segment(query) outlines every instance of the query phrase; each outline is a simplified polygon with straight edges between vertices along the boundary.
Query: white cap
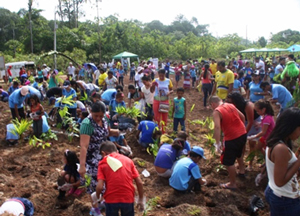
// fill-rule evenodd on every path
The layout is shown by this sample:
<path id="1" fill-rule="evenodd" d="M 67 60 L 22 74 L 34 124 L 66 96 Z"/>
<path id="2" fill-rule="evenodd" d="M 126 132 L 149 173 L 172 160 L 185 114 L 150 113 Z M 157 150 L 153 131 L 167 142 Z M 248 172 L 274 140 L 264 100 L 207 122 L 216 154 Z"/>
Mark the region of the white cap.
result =
<path id="1" fill-rule="evenodd" d="M 22 96 L 26 96 L 29 92 L 29 91 L 28 87 L 24 86 L 20 89 L 22 90 L 20 91 Z"/>

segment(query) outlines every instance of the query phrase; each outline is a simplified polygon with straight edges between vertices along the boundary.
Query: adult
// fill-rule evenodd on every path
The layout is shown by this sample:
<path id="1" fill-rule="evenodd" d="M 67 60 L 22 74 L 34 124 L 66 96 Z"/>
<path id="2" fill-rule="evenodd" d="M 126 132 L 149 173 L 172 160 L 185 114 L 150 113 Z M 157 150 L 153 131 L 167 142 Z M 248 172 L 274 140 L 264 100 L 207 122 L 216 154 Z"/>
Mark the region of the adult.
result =
<path id="1" fill-rule="evenodd" d="M 141 121 L 138 126 L 138 130 L 136 136 L 137 139 L 139 144 L 144 148 L 147 148 L 149 145 L 150 144 L 154 142 L 153 140 L 153 136 L 157 130 L 158 131 L 158 126 L 157 124 L 153 122 L 153 116 L 148 115 L 146 118 L 146 120 Z M 155 136 L 154 138 L 156 138 Z"/>
<path id="2" fill-rule="evenodd" d="M 215 82 L 213 87 L 212 94 L 213 96 L 217 91 L 217 96 L 223 100 L 225 100 L 226 99 L 228 94 L 232 92 L 233 88 L 234 79 L 234 75 L 232 71 L 228 69 L 226 69 L 225 65 L 225 61 L 221 61 L 217 63 L 218 69 L 218 70 L 216 73 Z"/>
<path id="3" fill-rule="evenodd" d="M 29 91 L 27 86 L 23 86 L 23 87 L 14 91 L 9 97 L 9 107 L 11 111 L 12 117 L 13 119 L 17 118 L 18 120 L 22 119 L 20 118 L 25 119 L 25 115 L 23 105 L 24 107 L 24 103 L 26 96 L 27 94 L 28 96 Z"/>
<path id="4" fill-rule="evenodd" d="M 12 79 L 12 74 L 11 70 L 12 66 L 10 66 L 12 65 L 8 66 L 7 71 L 8 77 L 7 78 L 10 84 L 12 82 L 13 78 Z"/>
<path id="5" fill-rule="evenodd" d="M 160 176 L 165 178 L 169 178 L 172 174 L 172 171 L 176 161 L 179 158 L 181 150 L 182 150 L 185 142 L 184 140 L 177 139 L 173 141 L 172 145 L 168 144 L 167 143 L 162 145 L 159 149 L 156 157 L 154 163 L 155 169 L 159 177 Z"/>
<path id="6" fill-rule="evenodd" d="M 103 87 L 105 84 L 105 80 L 107 77 L 108 76 L 105 69 L 101 68 L 99 69 L 100 73 L 98 81 L 98 85 L 99 87 Z"/>
<path id="7" fill-rule="evenodd" d="M 62 88 L 56 87 L 52 87 L 54 88 L 50 88 L 46 93 L 46 97 L 48 98 L 55 97 L 61 97 L 62 95 Z"/>
<path id="8" fill-rule="evenodd" d="M 70 97 L 72 94 L 72 100 L 75 100 L 77 96 L 76 92 L 72 87 L 71 89 L 71 85 L 70 81 L 66 80 L 65 82 L 64 80 L 62 94 L 65 97 Z M 76 112 L 77 104 L 75 103 L 72 105 L 67 105 L 68 107 L 68 112 L 70 113 L 71 117 L 77 118 L 76 117 L 77 113 Z"/>
<path id="9" fill-rule="evenodd" d="M 87 64 L 87 71 L 86 69 L 87 77 L 87 81 L 92 82 L 93 78 L 93 73 L 94 71 L 91 65 L 89 64 Z"/>
<path id="10" fill-rule="evenodd" d="M 246 92 L 246 98 L 252 102 L 253 103 L 261 99 L 263 99 L 264 96 L 263 91 L 260 87 L 261 79 L 260 74 L 259 76 L 259 71 L 254 71 L 252 75 L 252 82 L 249 83 L 249 87 Z"/>
<path id="11" fill-rule="evenodd" d="M 145 100 L 146 106 L 145 111 L 146 115 L 153 115 L 153 106 L 154 92 L 151 92 L 151 78 L 149 76 L 145 76 L 143 77 L 142 78 L 143 84 L 144 84 L 142 88 L 141 87 L 141 92 L 142 98 L 146 99 Z"/>
<path id="12" fill-rule="evenodd" d="M 39 67 L 37 67 L 37 73 L 39 81 L 39 83 L 42 83 L 44 79 L 43 72 L 43 70 Z"/>
<path id="13" fill-rule="evenodd" d="M 215 79 L 212 78 L 212 75 L 209 70 L 209 66 L 207 63 L 204 67 L 204 69 L 201 73 L 202 86 L 202 90 L 204 94 L 203 103 L 204 101 L 204 108 L 210 108 L 207 106 L 207 102 L 208 96 L 210 96 L 212 90 L 212 86 L 211 81 Z"/>
<path id="14" fill-rule="evenodd" d="M 168 59 L 166 59 L 166 63 L 164 67 L 164 69 L 166 74 L 166 78 L 169 78 L 170 68 L 170 63 Z"/>
<path id="15" fill-rule="evenodd" d="M 194 146 L 189 154 L 189 156 L 181 159 L 177 162 L 174 168 L 170 180 L 169 178 L 169 183 L 171 187 L 180 192 L 190 192 L 193 188 L 195 192 L 196 191 L 200 191 L 201 189 L 201 185 L 205 185 L 206 184 L 206 180 L 202 178 L 202 177 L 199 166 L 197 165 L 203 157 L 203 159 L 207 159 L 204 156 L 204 151 L 201 147 L 195 146 Z"/>
<path id="16" fill-rule="evenodd" d="M 142 67 L 138 67 L 137 70 L 137 72 L 135 76 L 135 83 L 137 88 L 141 89 L 143 86 L 144 85 L 142 81 L 142 77 L 144 76 L 143 70 L 145 69 Z"/>
<path id="17" fill-rule="evenodd" d="M 122 216 L 134 216 L 134 211 L 135 188 L 133 184 L 133 180 L 136 182 L 137 189 L 139 196 L 137 204 L 140 210 L 144 210 L 143 184 L 139 176 L 139 173 L 136 168 L 132 160 L 125 156 L 121 154 L 119 154 L 115 144 L 111 142 L 104 142 L 100 148 L 100 153 L 104 158 L 99 163 L 97 176 L 98 180 L 96 195 L 97 201 L 104 188 L 104 183 L 106 190 L 104 194 L 105 203 L 106 215 L 114 216 L 119 215 L 119 209 Z M 117 166 L 113 166 L 111 163 L 112 160 L 117 162 L 120 164 Z"/>
<path id="18" fill-rule="evenodd" d="M 43 64 L 42 66 L 43 70 L 42 68 L 43 75 L 43 79 L 45 80 L 48 80 L 48 73 L 49 71 L 46 64 Z M 41 80 L 40 82 L 42 82 Z"/>
<path id="19" fill-rule="evenodd" d="M 233 92 L 228 95 L 226 102 L 231 103 L 245 116 L 245 124 L 246 128 L 247 136 L 257 135 L 260 131 L 261 133 L 261 127 L 258 126 L 261 124 L 261 118 L 254 108 L 254 104 L 250 101 L 245 100 L 245 99 L 241 94 L 237 92 Z M 250 153 L 254 151 L 256 143 L 259 140 L 249 140 L 250 152 Z M 249 165 L 247 168 L 248 171 L 252 171 L 253 159 L 249 161 Z"/>
<path id="20" fill-rule="evenodd" d="M 108 89 L 104 91 L 101 95 L 102 102 L 104 102 L 104 104 L 108 106 L 111 100 L 115 99 L 115 98 L 117 91 L 117 90 L 113 88 L 114 89 Z M 123 87 L 122 90 L 123 92 Z"/>
<path id="21" fill-rule="evenodd" d="M 252 68 L 250 67 L 250 63 L 251 62 L 247 61 L 244 68 L 242 68 L 242 70 L 244 73 L 244 83 L 247 91 L 249 88 L 249 84 L 252 80 L 252 76 L 253 72 Z"/>
<path id="22" fill-rule="evenodd" d="M 16 81 L 15 80 L 9 88 L 8 91 L 9 95 L 11 95 L 15 90 L 19 89 L 19 83 Z"/>
<path id="23" fill-rule="evenodd" d="M 275 76 L 282 73 L 285 67 L 285 58 L 284 57 L 280 57 L 279 62 L 279 63 L 275 68 Z"/>
<path id="24" fill-rule="evenodd" d="M 69 66 L 67 68 L 67 74 L 72 77 L 73 80 L 75 77 L 75 69 L 77 68 L 74 67 L 72 62 L 69 62 Z"/>
<path id="25" fill-rule="evenodd" d="M 293 151 L 292 142 L 298 139 L 300 135 L 300 112 L 299 108 L 288 108 L 277 119 L 275 127 L 267 139 L 266 158 L 266 165 L 269 182 L 265 192 L 266 201 L 267 201 L 270 207 L 270 215 L 279 216 L 284 215 L 295 216 L 299 215 L 300 209 L 300 201 L 299 196 L 300 194 L 297 176 L 300 165 L 300 157 L 297 158 Z"/>
<path id="26" fill-rule="evenodd" d="M 118 68 L 117 69 L 115 64 L 113 64 L 111 70 L 113 72 L 113 76 L 117 77 L 115 76 L 117 76 Z"/>
<path id="27" fill-rule="evenodd" d="M 97 85 L 98 87 L 98 81 L 100 74 L 100 67 L 101 69 L 100 64 L 97 68 L 97 71 L 96 69 L 93 75 L 93 84 Z"/>
<path id="28" fill-rule="evenodd" d="M 126 60 L 124 60 L 123 63 L 124 74 L 126 77 L 128 69 L 128 65 Z"/>
<path id="29" fill-rule="evenodd" d="M 84 80 L 85 76 L 85 72 L 84 65 L 83 63 L 82 66 L 78 65 L 79 70 L 78 79 L 80 80 Z"/>
<path id="30" fill-rule="evenodd" d="M 259 72 L 259 76 L 260 74 L 261 79 L 263 79 L 265 75 L 265 64 L 259 57 L 255 57 L 255 64 L 256 70 L 260 71 Z"/>
<path id="31" fill-rule="evenodd" d="M 57 73 L 58 75 L 58 70 L 55 69 L 51 74 L 49 82 L 49 86 L 47 87 L 51 88 L 59 86 L 58 85 L 56 78 Z"/>
<path id="32" fill-rule="evenodd" d="M 215 60 L 213 59 L 212 59 L 210 64 L 209 67 L 211 70 L 212 75 L 214 78 L 217 71 L 217 64 Z"/>
<path id="33" fill-rule="evenodd" d="M 153 63 L 153 60 L 150 60 L 148 66 L 148 67 L 151 71 L 151 74 L 150 75 L 152 80 L 154 80 L 156 71 L 156 67 Z"/>
<path id="34" fill-rule="evenodd" d="M 222 165 L 226 166 L 229 176 L 229 182 L 224 184 L 219 185 L 224 189 L 230 189 L 234 190 L 237 189 L 236 180 L 236 172 L 234 164 L 236 159 L 237 159 L 239 166 L 239 174 L 245 174 L 245 169 L 242 156 L 243 150 L 247 140 L 247 134 L 246 129 L 244 125 L 245 119 L 244 115 L 233 105 L 228 103 L 223 103 L 221 99 L 216 96 L 214 96 L 209 99 L 210 104 L 213 109 L 214 133 L 214 137 L 218 146 L 223 145 L 220 141 L 221 133 L 221 129 L 224 135 L 224 148 L 221 158 Z"/>
<path id="35" fill-rule="evenodd" d="M 158 78 L 156 78 L 153 82 L 150 90 L 151 92 L 155 92 L 154 94 L 153 107 L 154 118 L 156 122 L 158 122 L 161 129 L 164 134 L 165 132 L 165 128 L 167 125 L 168 116 L 168 112 L 167 109 L 163 109 L 163 105 L 165 108 L 169 106 L 169 95 L 173 93 L 173 85 L 171 80 L 167 78 L 166 77 L 165 73 L 166 73 L 164 69 L 160 69 L 158 72 Z"/>
<path id="36" fill-rule="evenodd" d="M 113 71 L 109 70 L 111 71 L 108 71 L 108 77 L 105 78 L 105 83 L 103 89 L 105 90 L 110 89 L 114 89 L 118 83 L 118 82 L 117 78 L 113 75 Z"/>
<path id="37" fill-rule="evenodd" d="M 83 120 L 81 124 L 80 131 L 80 147 L 81 145 L 80 154 L 80 167 L 79 172 L 82 178 L 84 178 L 85 173 L 91 177 L 91 181 L 90 185 L 87 189 L 87 193 L 91 194 L 96 191 L 98 166 L 99 162 L 102 158 L 101 154 L 100 149 L 102 142 L 106 141 L 108 136 L 119 136 L 119 131 L 117 130 L 110 129 L 107 122 L 104 117 L 106 110 L 105 103 L 98 101 L 92 105 L 91 115 Z M 95 204 L 91 204 L 95 207 Z"/>
<path id="38" fill-rule="evenodd" d="M 279 103 L 281 107 L 281 111 L 283 111 L 285 109 L 294 105 L 294 101 L 292 96 L 290 92 L 287 89 L 287 88 L 280 84 L 271 84 L 267 82 L 263 82 L 260 84 L 260 88 L 265 92 L 272 92 L 272 98 L 271 102 L 274 103 Z"/>
<path id="39" fill-rule="evenodd" d="M 0 89 L 0 100 L 3 102 L 7 102 L 9 97 L 9 96 L 8 92 L 3 90 L 4 89 Z"/>
<path id="40" fill-rule="evenodd" d="M 237 61 L 238 65 L 238 70 L 242 69 L 243 67 L 243 63 L 242 56 L 240 56 L 238 62 Z"/>
<path id="41" fill-rule="evenodd" d="M 149 69 L 147 63 L 146 65 L 145 63 L 143 72 L 144 76 L 150 76 L 151 70 Z"/>

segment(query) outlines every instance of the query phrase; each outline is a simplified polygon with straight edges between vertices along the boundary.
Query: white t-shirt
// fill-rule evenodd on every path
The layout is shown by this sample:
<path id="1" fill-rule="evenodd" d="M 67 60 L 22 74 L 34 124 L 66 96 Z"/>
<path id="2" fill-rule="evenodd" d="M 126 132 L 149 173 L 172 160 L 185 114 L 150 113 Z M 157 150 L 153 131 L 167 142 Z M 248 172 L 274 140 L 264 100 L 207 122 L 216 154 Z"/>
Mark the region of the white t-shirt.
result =
<path id="1" fill-rule="evenodd" d="M 278 64 L 275 68 L 275 75 L 276 75 L 282 72 L 283 70 L 283 68 L 281 64 Z"/>
<path id="2" fill-rule="evenodd" d="M 87 89 L 89 89 L 91 91 L 95 90 L 98 91 L 99 89 L 100 88 L 96 85 L 91 83 L 87 84 L 86 83 Z"/>
<path id="3" fill-rule="evenodd" d="M 73 66 L 68 66 L 67 70 L 69 75 L 72 75 L 73 78 L 75 74 L 75 69 L 77 69 Z"/>
<path id="4" fill-rule="evenodd" d="M 44 77 L 47 77 L 48 73 L 48 69 L 46 68 L 42 70 L 43 72 Z"/>
<path id="5" fill-rule="evenodd" d="M 136 73 L 135 77 L 135 81 L 139 83 L 137 84 L 139 85 L 135 86 L 140 88 L 144 85 L 142 81 L 142 77 L 145 75 L 142 73 L 138 74 L 140 73 Z"/>
<path id="6" fill-rule="evenodd" d="M 105 79 L 105 82 L 108 90 L 109 89 L 115 88 L 115 83 L 117 82 L 117 78 L 113 76 L 110 80 L 108 77 Z"/>
<path id="7" fill-rule="evenodd" d="M 89 89 L 87 85 L 84 81 L 79 80 L 75 82 L 79 83 L 83 85 L 82 86 L 86 89 Z M 83 89 L 82 88 L 82 90 L 83 90 Z"/>
<path id="8" fill-rule="evenodd" d="M 98 70 L 97 69 L 94 73 L 95 77 L 96 75 L 96 79 L 97 81 L 100 75 L 100 71 Z"/>
<path id="9" fill-rule="evenodd" d="M 82 102 L 78 100 L 76 100 L 77 108 L 78 108 L 82 110 L 86 110 L 86 108 L 84 104 Z"/>
<path id="10" fill-rule="evenodd" d="M 145 86 L 144 85 L 141 89 L 141 90 L 144 94 L 145 98 L 145 102 L 148 104 L 153 104 L 154 95 L 154 91 L 152 94 L 150 90 L 151 87 L 150 86 L 147 90 Z"/>
<path id="11" fill-rule="evenodd" d="M 265 65 L 263 61 L 261 60 L 260 59 L 258 63 L 256 63 L 256 68 L 259 68 L 261 65 L 260 71 L 261 69 L 265 71 Z"/>
<path id="12" fill-rule="evenodd" d="M 5 202 L 4 202 L 0 208 L 0 214 L 5 214 L 3 213 L 7 212 L 11 214 L 19 216 L 20 214 L 24 214 L 25 213 L 25 209 L 23 205 L 19 202 L 14 200 L 9 200 Z"/>

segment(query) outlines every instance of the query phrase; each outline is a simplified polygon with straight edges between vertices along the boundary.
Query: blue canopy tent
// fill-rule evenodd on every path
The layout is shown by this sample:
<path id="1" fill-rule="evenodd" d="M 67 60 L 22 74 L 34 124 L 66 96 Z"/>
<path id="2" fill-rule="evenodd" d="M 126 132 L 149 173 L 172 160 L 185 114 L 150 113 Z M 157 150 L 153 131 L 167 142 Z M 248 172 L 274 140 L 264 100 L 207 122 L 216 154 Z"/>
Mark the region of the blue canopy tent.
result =
<path id="1" fill-rule="evenodd" d="M 300 52 L 300 45 L 295 44 L 295 45 L 290 46 L 287 50 L 290 52 Z"/>

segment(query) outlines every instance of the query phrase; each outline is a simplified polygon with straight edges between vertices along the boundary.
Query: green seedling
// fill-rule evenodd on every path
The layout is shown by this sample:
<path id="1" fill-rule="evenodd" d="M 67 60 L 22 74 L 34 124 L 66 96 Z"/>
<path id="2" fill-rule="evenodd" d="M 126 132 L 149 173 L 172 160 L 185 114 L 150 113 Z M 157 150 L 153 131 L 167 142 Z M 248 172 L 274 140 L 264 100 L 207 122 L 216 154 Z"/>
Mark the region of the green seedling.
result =
<path id="1" fill-rule="evenodd" d="M 34 136 L 30 138 L 29 141 L 29 145 L 33 146 L 34 147 L 38 147 L 36 148 L 41 147 L 44 149 L 47 147 L 51 147 L 51 143 L 47 142 L 42 141 L 44 140 L 39 139 L 35 136 Z"/>
<path id="2" fill-rule="evenodd" d="M 200 209 L 196 207 L 193 207 L 189 208 L 187 213 L 190 215 L 195 216 L 202 214 L 201 213 L 201 209 Z"/>
<path id="3" fill-rule="evenodd" d="M 23 119 L 22 118 L 20 122 L 18 119 L 14 119 L 13 121 L 12 119 L 13 126 L 14 124 L 14 129 L 11 131 L 10 131 L 12 134 L 17 135 L 21 138 L 23 137 L 24 132 L 26 132 L 29 128 L 33 122 L 32 120 Z"/>
<path id="4" fill-rule="evenodd" d="M 143 168 L 143 167 L 147 166 L 146 165 L 145 161 L 137 161 L 138 165 Z"/>
<path id="5" fill-rule="evenodd" d="M 221 164 L 216 167 L 216 171 L 219 172 L 225 170 L 226 170 L 224 166 L 224 165 Z"/>
<path id="6" fill-rule="evenodd" d="M 83 185 L 77 188 L 86 188 L 90 186 L 92 178 L 91 180 L 91 177 L 87 174 L 84 175 L 85 181 L 85 185 Z"/>
<path id="7" fill-rule="evenodd" d="M 58 138 L 57 140 L 57 136 L 54 132 L 53 134 L 49 128 L 49 131 L 45 133 L 44 132 L 41 136 L 41 139 L 45 141 L 52 140 L 56 140 L 57 142 Z"/>
<path id="8" fill-rule="evenodd" d="M 78 135 L 80 131 L 77 124 L 76 125 L 76 121 L 74 121 L 74 117 L 69 117 L 65 116 L 63 120 L 63 125 L 68 125 L 68 128 L 66 132 L 67 132 L 68 136 L 69 143 L 70 142 L 72 142 L 74 136 L 75 137 L 79 137 L 79 135 Z"/>
<path id="9" fill-rule="evenodd" d="M 152 209 L 156 207 L 158 203 L 161 199 L 161 198 L 157 196 L 153 198 L 148 200 L 148 202 L 146 204 L 145 211 L 144 209 L 143 216 L 146 216 L 147 215 L 149 211 L 154 210 Z"/>
<path id="10" fill-rule="evenodd" d="M 80 101 L 87 101 L 88 99 L 88 97 L 85 91 L 83 96 L 81 96 Z"/>

